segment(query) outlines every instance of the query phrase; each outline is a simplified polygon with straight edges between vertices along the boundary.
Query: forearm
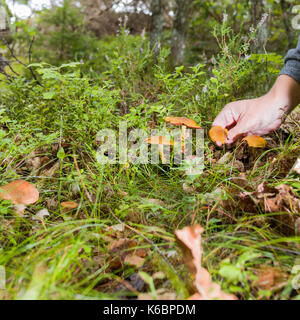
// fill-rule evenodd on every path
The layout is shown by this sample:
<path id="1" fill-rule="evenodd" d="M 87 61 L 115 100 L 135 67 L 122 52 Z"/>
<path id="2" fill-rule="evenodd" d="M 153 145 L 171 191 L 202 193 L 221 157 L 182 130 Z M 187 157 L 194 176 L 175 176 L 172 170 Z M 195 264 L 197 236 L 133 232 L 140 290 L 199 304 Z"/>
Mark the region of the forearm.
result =
<path id="1" fill-rule="evenodd" d="M 288 75 L 282 74 L 277 78 L 277 79 L 275 83 L 272 88 L 266 96 L 270 97 L 276 100 L 281 102 L 284 105 L 288 106 L 288 112 L 291 112 L 299 103 L 300 105 L 300 83 L 298 83 L 295 79 Z"/>

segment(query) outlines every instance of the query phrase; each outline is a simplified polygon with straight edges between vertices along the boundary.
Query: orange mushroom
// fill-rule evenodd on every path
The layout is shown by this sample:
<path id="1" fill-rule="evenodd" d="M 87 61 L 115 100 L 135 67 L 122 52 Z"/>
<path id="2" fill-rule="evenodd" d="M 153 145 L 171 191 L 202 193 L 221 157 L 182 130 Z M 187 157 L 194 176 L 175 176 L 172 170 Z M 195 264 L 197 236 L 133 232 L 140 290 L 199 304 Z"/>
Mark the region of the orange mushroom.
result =
<path id="1" fill-rule="evenodd" d="M 202 128 L 193 120 L 185 117 L 166 117 L 164 118 L 165 122 L 168 122 L 174 125 L 178 125 L 179 126 L 184 125 L 189 128 L 200 129 Z"/>
<path id="2" fill-rule="evenodd" d="M 173 145 L 173 141 L 171 140 L 166 139 L 164 136 L 151 136 L 151 137 L 146 139 L 145 142 L 146 142 L 150 144 L 164 145 L 168 145 L 172 146 Z"/>
<path id="3" fill-rule="evenodd" d="M 267 141 L 263 138 L 259 136 L 255 135 L 250 135 L 242 139 L 242 141 L 246 140 L 249 146 L 255 148 L 265 148 L 267 144 Z"/>
<path id="4" fill-rule="evenodd" d="M 209 131 L 209 135 L 211 140 L 214 142 L 221 144 L 221 145 L 224 144 L 227 138 L 228 131 L 227 129 L 220 126 L 213 126 Z"/>
<path id="5" fill-rule="evenodd" d="M 149 144 L 151 144 L 158 145 L 159 151 L 160 156 L 163 164 L 167 163 L 167 160 L 164 155 L 163 151 L 163 147 L 164 145 L 173 146 L 174 144 L 172 140 L 168 140 L 166 137 L 162 136 L 151 136 L 151 137 L 146 139 L 145 142 Z"/>
<path id="6" fill-rule="evenodd" d="M 21 180 L 17 180 L 10 183 L 0 187 L 0 199 L 7 200 L 11 201 L 14 205 L 17 214 L 22 215 L 27 205 L 33 204 L 38 201 L 39 197 L 39 192 L 34 185 L 26 181 Z"/>

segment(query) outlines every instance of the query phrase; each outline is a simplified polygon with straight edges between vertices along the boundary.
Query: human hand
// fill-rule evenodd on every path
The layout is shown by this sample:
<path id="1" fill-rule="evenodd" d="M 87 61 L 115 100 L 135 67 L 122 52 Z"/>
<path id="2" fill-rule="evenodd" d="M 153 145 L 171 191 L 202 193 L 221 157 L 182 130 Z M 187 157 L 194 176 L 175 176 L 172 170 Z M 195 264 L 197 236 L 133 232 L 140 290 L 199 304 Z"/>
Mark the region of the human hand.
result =
<path id="1" fill-rule="evenodd" d="M 226 144 L 231 144 L 241 137 L 251 135 L 262 135 L 267 134 L 279 128 L 287 115 L 300 101 L 298 91 L 300 86 L 295 80 L 288 76 L 282 75 L 277 80 L 272 89 L 265 95 L 258 98 L 233 102 L 226 105 L 213 122 L 213 126 L 220 126 L 229 129 Z"/>

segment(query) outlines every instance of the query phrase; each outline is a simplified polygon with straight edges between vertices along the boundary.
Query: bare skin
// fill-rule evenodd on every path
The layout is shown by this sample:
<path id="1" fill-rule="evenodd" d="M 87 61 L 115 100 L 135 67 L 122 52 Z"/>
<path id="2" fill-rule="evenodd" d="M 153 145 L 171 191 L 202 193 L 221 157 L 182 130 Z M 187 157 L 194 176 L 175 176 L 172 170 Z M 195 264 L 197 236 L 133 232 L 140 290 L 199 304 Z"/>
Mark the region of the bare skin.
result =
<path id="1" fill-rule="evenodd" d="M 265 95 L 258 98 L 233 102 L 226 105 L 213 122 L 213 126 L 221 126 L 230 129 L 228 133 L 228 137 L 225 143 L 227 144 L 231 144 L 241 137 L 249 135 L 263 135 L 275 130 L 280 127 L 285 118 L 300 102 L 300 84 L 290 76 L 286 75 L 280 75 L 270 91 Z"/>

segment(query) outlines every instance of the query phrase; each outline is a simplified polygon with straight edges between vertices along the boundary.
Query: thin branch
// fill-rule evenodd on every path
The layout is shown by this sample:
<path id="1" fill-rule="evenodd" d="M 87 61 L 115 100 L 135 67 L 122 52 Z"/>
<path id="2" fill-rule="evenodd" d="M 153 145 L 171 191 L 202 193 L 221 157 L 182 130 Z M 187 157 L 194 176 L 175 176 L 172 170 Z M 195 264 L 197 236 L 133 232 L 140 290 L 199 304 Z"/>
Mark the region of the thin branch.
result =
<path id="1" fill-rule="evenodd" d="M 30 66 L 26 65 L 25 63 L 18 59 L 14 53 L 14 52 L 10 47 L 5 37 L 1 36 L 1 38 L 4 43 L 8 49 L 11 55 L 15 60 L 16 61 L 25 67 L 25 68 L 30 70 L 31 74 L 38 85 L 42 86 L 38 79 L 37 78 L 33 70 Z M 31 56 L 31 51 L 32 43 L 30 45 L 30 54 Z M 31 57 L 30 58 L 31 60 Z"/>
<path id="2" fill-rule="evenodd" d="M 5 68 L 7 65 L 11 71 L 18 76 L 20 75 L 14 70 L 10 64 L 11 64 L 11 62 L 6 60 L 0 52 L 0 70 L 2 74 L 6 75 Z"/>
<path id="3" fill-rule="evenodd" d="M 34 35 L 31 40 L 28 53 L 29 65 L 31 64 L 32 60 L 32 47 L 35 39 Z"/>

